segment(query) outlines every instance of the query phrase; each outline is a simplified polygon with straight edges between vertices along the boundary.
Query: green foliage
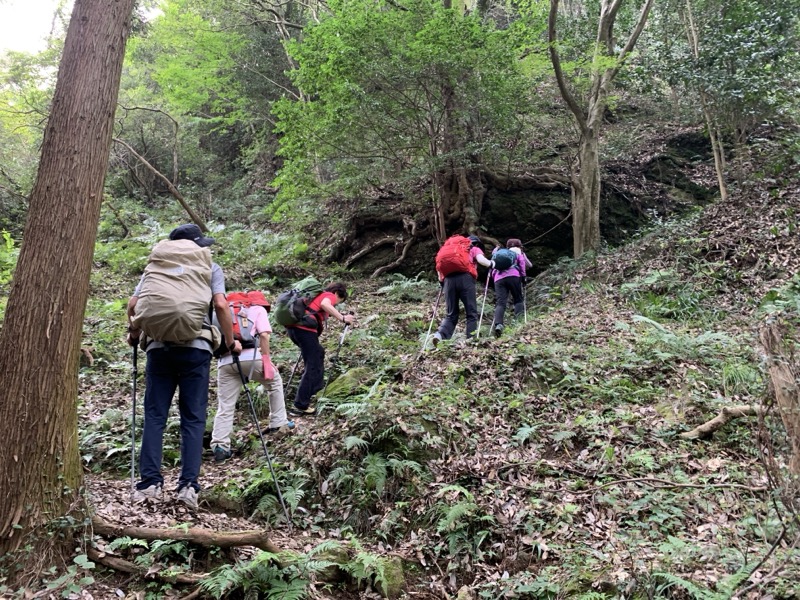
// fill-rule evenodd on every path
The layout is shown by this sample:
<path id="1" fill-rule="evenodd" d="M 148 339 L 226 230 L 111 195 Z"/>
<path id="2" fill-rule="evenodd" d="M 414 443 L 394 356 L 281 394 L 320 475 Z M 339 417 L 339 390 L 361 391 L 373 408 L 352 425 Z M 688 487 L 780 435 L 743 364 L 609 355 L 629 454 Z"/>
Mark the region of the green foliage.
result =
<path id="1" fill-rule="evenodd" d="M 697 584 L 689 580 L 670 573 L 659 572 L 655 574 L 655 578 L 664 582 L 658 586 L 658 590 L 659 595 L 665 594 L 670 588 L 677 587 L 683 588 L 693 600 L 728 600 L 733 597 L 735 590 L 751 575 L 751 569 L 745 565 L 735 573 L 725 578 L 718 583 L 715 590 Z"/>
<path id="2" fill-rule="evenodd" d="M 3 242 L 0 246 L 0 291 L 3 291 L 0 301 L 0 320 L 4 316 L 5 308 L 8 296 L 8 287 L 11 281 L 16 265 L 19 251 L 11 235 L 8 231 L 2 230 Z"/>
<path id="3" fill-rule="evenodd" d="M 247 594 L 256 594 L 263 598 L 274 599 L 299 600 L 307 597 L 308 577 L 321 570 L 335 564 L 330 562 L 320 561 L 300 560 L 281 568 L 280 563 L 296 558 L 288 554 L 277 554 L 261 551 L 252 560 L 234 565 L 224 565 L 214 571 L 200 584 L 204 591 L 214 598 L 221 598 L 239 590 Z"/>
<path id="4" fill-rule="evenodd" d="M 760 0 L 703 0 L 689 4 L 675 1 L 662 5 L 658 27 L 668 35 L 656 37 L 647 59 L 660 75 L 665 74 L 669 83 L 707 94 L 706 104 L 719 124 L 732 134 L 742 135 L 767 118 L 777 117 L 797 101 L 788 91 L 797 85 L 798 61 L 797 47 L 798 37 L 797 21 L 800 5 L 795 1 L 773 3 Z M 687 40 L 687 28 L 691 26 L 697 37 L 697 56 Z"/>
<path id="5" fill-rule="evenodd" d="M 331 12 L 306 31 L 302 42 L 289 42 L 288 49 L 299 65 L 291 74 L 296 86 L 304 92 L 304 99 L 285 99 L 274 105 L 284 164 L 276 181 L 282 197 L 328 196 L 336 192 L 353 193 L 372 188 L 382 180 L 403 188 L 449 163 L 464 164 L 480 152 L 489 163 L 503 158 L 504 140 L 515 139 L 519 132 L 519 112 L 525 110 L 525 85 L 517 70 L 507 34 L 472 16 L 462 16 L 460 9 L 446 9 L 436 0 L 413 0 L 401 10 L 391 3 L 366 0 L 338 0 L 329 4 Z M 446 133 L 454 140 L 450 147 L 439 142 Z"/>
<path id="6" fill-rule="evenodd" d="M 412 279 L 406 277 L 399 273 L 389 275 L 390 283 L 376 290 L 378 294 L 384 294 L 392 301 L 417 302 L 421 301 L 427 296 L 427 292 L 430 287 L 430 282 L 425 279 L 420 279 L 424 273 L 419 273 Z"/>

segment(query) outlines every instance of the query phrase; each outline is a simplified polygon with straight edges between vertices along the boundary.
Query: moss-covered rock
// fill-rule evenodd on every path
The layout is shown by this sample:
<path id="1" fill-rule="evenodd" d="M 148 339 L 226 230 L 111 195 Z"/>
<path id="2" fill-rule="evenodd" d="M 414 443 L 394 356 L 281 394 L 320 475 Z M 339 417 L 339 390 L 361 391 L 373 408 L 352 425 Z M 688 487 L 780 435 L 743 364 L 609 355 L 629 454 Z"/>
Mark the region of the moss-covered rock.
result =
<path id="1" fill-rule="evenodd" d="M 385 598 L 392 599 L 399 598 L 405 585 L 405 577 L 402 562 L 398 557 L 390 557 L 384 561 L 383 568 L 384 577 L 378 582 L 376 586 L 378 590 Z"/>

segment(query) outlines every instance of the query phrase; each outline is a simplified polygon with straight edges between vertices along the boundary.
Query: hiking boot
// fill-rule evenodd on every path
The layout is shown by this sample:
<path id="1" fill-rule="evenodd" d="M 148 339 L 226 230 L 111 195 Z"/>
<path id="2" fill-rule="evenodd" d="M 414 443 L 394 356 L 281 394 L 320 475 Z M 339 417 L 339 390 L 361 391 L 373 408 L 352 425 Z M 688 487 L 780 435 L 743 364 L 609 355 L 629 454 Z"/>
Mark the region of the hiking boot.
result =
<path id="1" fill-rule="evenodd" d="M 433 347 L 437 347 L 440 341 L 441 342 L 442 341 L 442 337 L 440 333 L 436 332 L 432 337 Z"/>
<path id="2" fill-rule="evenodd" d="M 495 326 L 493 333 L 496 338 L 500 337 L 503 331 L 504 327 L 502 324 L 499 324 Z"/>
<path id="3" fill-rule="evenodd" d="M 285 424 L 281 426 L 277 427 L 270 427 L 265 431 L 269 434 L 273 434 L 277 437 L 282 437 L 291 433 L 292 433 L 295 427 L 295 423 L 290 420 Z"/>
<path id="4" fill-rule="evenodd" d="M 213 448 L 214 461 L 217 463 L 221 463 L 231 458 L 232 456 L 232 451 L 221 446 L 218 445 Z"/>
<path id="5" fill-rule="evenodd" d="M 198 493 L 191 484 L 179 489 L 177 496 L 177 500 L 194 510 L 198 509 Z"/>
<path id="6" fill-rule="evenodd" d="M 316 416 L 316 406 L 310 406 L 306 408 L 300 408 L 293 405 L 287 412 L 295 416 Z"/>
<path id="7" fill-rule="evenodd" d="M 162 484 L 158 483 L 159 484 L 154 484 L 142 489 L 137 489 L 134 491 L 133 500 L 138 502 L 146 500 L 160 500 L 162 496 Z"/>

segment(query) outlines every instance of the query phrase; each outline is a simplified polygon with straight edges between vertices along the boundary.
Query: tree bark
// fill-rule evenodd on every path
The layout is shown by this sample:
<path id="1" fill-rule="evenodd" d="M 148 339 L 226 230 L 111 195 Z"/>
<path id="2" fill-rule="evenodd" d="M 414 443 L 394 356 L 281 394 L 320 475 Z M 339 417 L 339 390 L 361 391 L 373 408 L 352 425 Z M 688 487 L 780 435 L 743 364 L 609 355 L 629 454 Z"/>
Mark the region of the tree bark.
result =
<path id="1" fill-rule="evenodd" d="M 792 453 L 789 463 L 790 471 L 795 475 L 800 475 L 800 391 L 797 384 L 798 369 L 792 353 L 786 350 L 780 327 L 776 322 L 762 327 L 760 331 L 760 342 L 766 354 L 768 370 L 778 409 L 786 431 Z"/>
<path id="2" fill-rule="evenodd" d="M 89 278 L 106 173 L 124 52 L 134 0 L 76 0 L 68 29 L 50 116 L 44 138 L 38 175 L 32 191 L 22 245 L 0 337 L 0 469 L 0 556 L 19 548 L 23 542 L 34 546 L 20 560 L 38 561 L 37 550 L 48 548 L 32 533 L 79 505 L 82 472 L 78 449 L 77 422 L 78 367 L 84 313 L 89 290 Z"/>

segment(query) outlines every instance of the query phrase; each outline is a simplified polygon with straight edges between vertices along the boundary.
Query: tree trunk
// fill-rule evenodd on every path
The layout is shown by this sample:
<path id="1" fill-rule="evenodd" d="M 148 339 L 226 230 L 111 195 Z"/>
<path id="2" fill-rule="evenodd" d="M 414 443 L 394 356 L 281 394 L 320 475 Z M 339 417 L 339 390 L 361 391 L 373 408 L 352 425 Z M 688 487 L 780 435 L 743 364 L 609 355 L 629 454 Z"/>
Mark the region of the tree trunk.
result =
<path id="1" fill-rule="evenodd" d="M 789 460 L 790 471 L 795 475 L 800 475 L 800 390 L 797 384 L 798 370 L 796 361 L 791 350 L 784 341 L 780 326 L 776 322 L 762 326 L 759 336 L 761 345 L 765 352 L 767 361 L 767 367 L 780 416 L 784 425 L 791 450 L 791 456 Z"/>
<path id="2" fill-rule="evenodd" d="M 599 219 L 600 189 L 599 138 L 609 90 L 615 77 L 631 53 L 644 27 L 654 0 L 645 0 L 638 19 L 626 43 L 621 49 L 613 34 L 616 19 L 624 0 L 600 0 L 600 16 L 592 60 L 593 66 L 591 88 L 582 107 L 569 88 L 561 65 L 556 27 L 560 0 L 550 0 L 548 27 L 549 52 L 559 90 L 563 99 L 573 114 L 581 134 L 578 153 L 577 170 L 571 174 L 572 187 L 573 245 L 575 258 L 580 257 L 585 251 L 598 249 L 600 242 Z M 598 65 L 609 63 L 608 58 L 615 58 L 613 67 L 603 68 Z"/>
<path id="3" fill-rule="evenodd" d="M 587 251 L 597 249 L 600 243 L 599 219 L 600 183 L 599 140 L 593 129 L 588 129 L 580 141 L 578 157 L 578 170 L 572 177 L 573 190 L 572 197 L 573 229 L 573 246 L 575 259 L 581 256 Z"/>
<path id="4" fill-rule="evenodd" d="M 45 132 L 38 175 L 31 194 L 28 218 L 0 340 L 0 467 L 0 556 L 19 547 L 24 541 L 35 549 L 25 553 L 23 560 L 38 561 L 37 549 L 45 550 L 47 541 L 36 543 L 38 529 L 77 507 L 83 478 L 77 439 L 77 378 L 84 313 L 89 290 L 89 278 L 106 173 L 123 58 L 134 0 L 76 0 L 68 29 L 49 121 Z"/>

